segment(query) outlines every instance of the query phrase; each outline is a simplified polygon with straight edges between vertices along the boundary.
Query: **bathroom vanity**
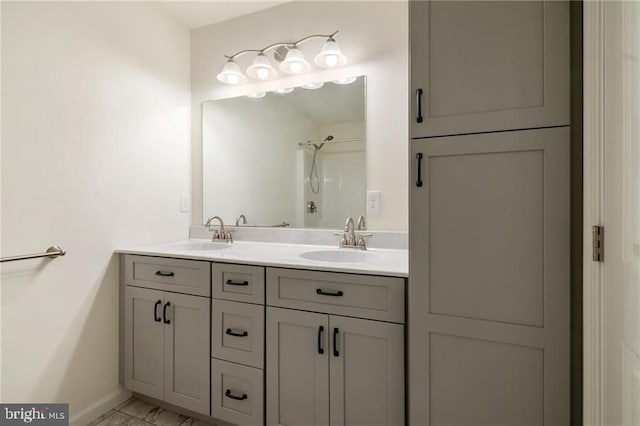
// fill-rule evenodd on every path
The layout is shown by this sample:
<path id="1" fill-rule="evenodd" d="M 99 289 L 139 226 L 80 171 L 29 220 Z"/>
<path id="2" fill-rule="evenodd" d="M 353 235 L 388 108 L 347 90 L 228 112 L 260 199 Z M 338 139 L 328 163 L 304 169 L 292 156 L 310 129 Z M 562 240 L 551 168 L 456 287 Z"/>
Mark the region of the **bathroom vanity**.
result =
<path id="1" fill-rule="evenodd" d="M 205 240 L 190 241 L 120 251 L 124 302 L 124 385 L 128 389 L 175 406 L 234 424 L 404 424 L 405 412 L 405 291 L 407 271 L 407 250 L 375 249 L 360 251 L 323 246 L 241 242 L 230 244 L 213 243 Z"/>

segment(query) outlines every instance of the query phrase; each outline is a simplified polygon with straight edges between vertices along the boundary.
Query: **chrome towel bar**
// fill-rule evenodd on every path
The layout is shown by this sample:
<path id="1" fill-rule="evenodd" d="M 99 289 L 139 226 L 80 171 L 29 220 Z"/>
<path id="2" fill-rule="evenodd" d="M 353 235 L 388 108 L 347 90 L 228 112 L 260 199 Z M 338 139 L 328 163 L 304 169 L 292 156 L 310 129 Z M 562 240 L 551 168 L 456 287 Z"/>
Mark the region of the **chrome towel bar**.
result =
<path id="1" fill-rule="evenodd" d="M 0 263 L 22 260 L 41 258 L 46 257 L 51 258 L 55 258 L 59 256 L 64 256 L 67 252 L 59 246 L 55 245 L 50 247 L 43 253 L 31 254 L 19 256 L 15 256 L 5 257 L 0 259 Z"/>

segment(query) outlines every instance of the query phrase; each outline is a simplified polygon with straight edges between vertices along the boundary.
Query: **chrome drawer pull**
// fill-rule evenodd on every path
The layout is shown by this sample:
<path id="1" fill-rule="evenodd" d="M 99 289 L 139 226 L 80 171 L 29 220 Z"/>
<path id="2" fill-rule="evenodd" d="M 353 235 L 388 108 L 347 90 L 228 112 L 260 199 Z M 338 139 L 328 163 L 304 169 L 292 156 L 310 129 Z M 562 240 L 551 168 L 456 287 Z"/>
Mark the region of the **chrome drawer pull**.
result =
<path id="1" fill-rule="evenodd" d="M 237 400 L 241 401 L 247 399 L 248 397 L 247 395 L 243 393 L 242 396 L 233 395 L 230 389 L 227 389 L 225 392 L 225 396 L 231 399 Z"/>
<path id="2" fill-rule="evenodd" d="M 227 328 L 225 332 L 225 334 L 232 336 L 239 337 L 246 337 L 248 336 L 248 332 L 244 330 L 238 331 L 234 331 L 233 329 Z"/>

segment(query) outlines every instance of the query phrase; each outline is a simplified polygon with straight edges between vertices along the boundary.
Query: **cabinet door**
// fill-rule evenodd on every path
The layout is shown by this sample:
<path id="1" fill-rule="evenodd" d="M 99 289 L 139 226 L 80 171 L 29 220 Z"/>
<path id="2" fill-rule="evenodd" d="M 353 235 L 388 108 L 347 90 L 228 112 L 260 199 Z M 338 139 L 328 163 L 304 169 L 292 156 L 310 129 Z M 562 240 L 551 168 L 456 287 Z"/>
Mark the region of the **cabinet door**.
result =
<path id="1" fill-rule="evenodd" d="M 329 378 L 328 315 L 270 307 L 267 310 L 267 360 L 266 364 L 267 425 L 329 425 Z"/>
<path id="2" fill-rule="evenodd" d="M 330 422 L 332 426 L 349 425 L 404 425 L 404 329 L 403 325 L 335 316 L 330 316 Z"/>
<path id="3" fill-rule="evenodd" d="M 165 293 L 166 300 L 163 306 L 163 321 L 165 325 L 165 389 L 164 400 L 172 404 L 207 415 L 210 414 L 210 315 L 211 298 L 170 293 Z"/>
<path id="4" fill-rule="evenodd" d="M 410 424 L 471 426 L 480 424 L 523 425 L 569 425 L 569 419 L 569 128 L 559 128 L 428 139 L 412 141 L 412 159 L 422 153 L 421 180 L 417 174 L 417 161 L 413 164 L 410 194 L 410 215 L 409 354 Z"/>
<path id="5" fill-rule="evenodd" d="M 569 84 L 570 80 L 569 55 L 569 1 L 410 1 L 410 40 L 412 100 L 411 137 L 414 138 L 565 125 L 569 125 Z M 420 102 L 417 93 L 418 89 L 422 91 Z M 420 104 L 422 121 L 418 120 Z"/>
<path id="6" fill-rule="evenodd" d="M 125 286 L 125 297 L 124 328 L 125 340 L 124 344 L 125 362 L 125 388 L 158 399 L 163 399 L 164 390 L 163 386 L 164 340 L 164 328 L 161 318 L 164 295 L 162 291 Z"/>

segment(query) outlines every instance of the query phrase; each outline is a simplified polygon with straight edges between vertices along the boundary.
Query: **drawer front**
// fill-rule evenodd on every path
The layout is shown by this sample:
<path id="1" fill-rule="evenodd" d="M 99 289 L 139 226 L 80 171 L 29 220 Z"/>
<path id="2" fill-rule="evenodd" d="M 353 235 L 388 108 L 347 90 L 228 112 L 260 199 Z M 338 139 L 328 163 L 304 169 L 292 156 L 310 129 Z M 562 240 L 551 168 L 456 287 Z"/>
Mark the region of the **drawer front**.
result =
<path id="1" fill-rule="evenodd" d="M 126 285 L 136 286 L 207 297 L 211 295 L 211 286 L 209 262 L 166 258 L 134 255 L 125 255 L 125 272 L 124 277 Z"/>
<path id="2" fill-rule="evenodd" d="M 264 306 L 237 302 L 213 299 L 212 328 L 212 357 L 231 361 L 258 368 L 263 368 L 264 352 Z"/>
<path id="3" fill-rule="evenodd" d="M 212 393 L 211 403 L 212 417 L 238 425 L 263 425 L 263 370 L 219 360 L 212 359 L 211 373 Z"/>
<path id="4" fill-rule="evenodd" d="M 294 270 L 277 268 L 267 268 L 267 305 L 312 311 L 400 323 L 404 323 L 404 279 L 363 275 Z"/>
<path id="5" fill-rule="evenodd" d="M 264 267 L 229 264 L 212 263 L 212 269 L 213 297 L 219 299 L 259 304 L 264 304 Z"/>

